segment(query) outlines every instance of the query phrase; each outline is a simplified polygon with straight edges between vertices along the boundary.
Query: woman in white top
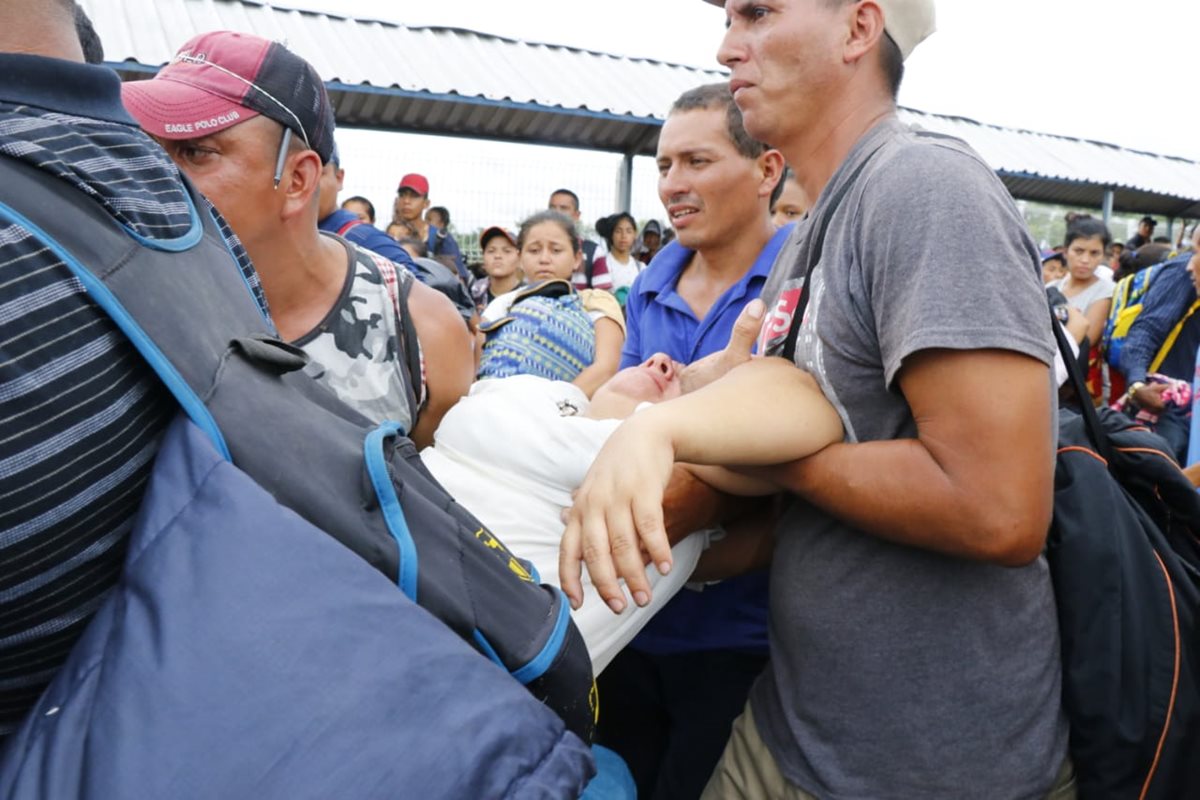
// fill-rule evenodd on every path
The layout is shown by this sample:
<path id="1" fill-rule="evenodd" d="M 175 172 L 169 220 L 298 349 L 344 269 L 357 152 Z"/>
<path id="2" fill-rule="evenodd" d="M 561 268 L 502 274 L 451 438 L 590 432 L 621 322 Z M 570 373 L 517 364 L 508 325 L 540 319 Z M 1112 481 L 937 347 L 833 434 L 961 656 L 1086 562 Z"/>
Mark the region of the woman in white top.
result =
<path id="1" fill-rule="evenodd" d="M 595 262 L 593 287 L 606 289 L 615 295 L 623 308 L 630 288 L 637 275 L 644 266 L 633 254 L 633 248 L 637 239 L 637 228 L 635 219 L 627 212 L 620 212 L 597 220 L 596 231 L 605 239 L 609 252 Z M 594 279 L 603 279 L 606 285 L 601 285 Z"/>
<path id="2" fill-rule="evenodd" d="M 424 464 L 443 487 L 518 556 L 531 562 L 542 581 L 558 584 L 559 545 L 564 527 L 561 515 L 603 445 L 624 419 L 652 404 L 678 397 L 682 391 L 678 365 L 661 352 L 639 366 L 623 369 L 597 390 L 591 400 L 575 384 L 529 375 L 518 375 L 475 383 L 469 395 L 447 412 L 434 436 L 435 445 L 420 452 Z M 704 551 L 717 537 L 699 531 L 672 547 L 673 568 L 665 576 L 652 566 L 645 572 L 653 592 L 646 606 L 627 603 L 623 613 L 615 614 L 603 603 L 585 574 L 581 587 L 587 600 L 571 612 L 592 658 L 594 670 L 598 674 L 664 604 L 688 582 Z M 842 438 L 840 421 L 812 379 L 798 372 L 809 386 L 803 402 L 793 408 L 780 442 L 789 442 L 789 457 L 802 457 Z M 773 494 L 774 486 L 713 467 L 689 466 L 696 477 L 726 492 L 744 495 Z M 733 533 L 712 547 L 724 551 L 716 563 L 729 564 L 731 552 L 755 552 L 770 545 L 771 536 L 752 536 L 745 533 Z M 742 409 L 729 406 L 727 413 L 742 414 Z M 748 367 L 770 366 L 765 359 Z"/>

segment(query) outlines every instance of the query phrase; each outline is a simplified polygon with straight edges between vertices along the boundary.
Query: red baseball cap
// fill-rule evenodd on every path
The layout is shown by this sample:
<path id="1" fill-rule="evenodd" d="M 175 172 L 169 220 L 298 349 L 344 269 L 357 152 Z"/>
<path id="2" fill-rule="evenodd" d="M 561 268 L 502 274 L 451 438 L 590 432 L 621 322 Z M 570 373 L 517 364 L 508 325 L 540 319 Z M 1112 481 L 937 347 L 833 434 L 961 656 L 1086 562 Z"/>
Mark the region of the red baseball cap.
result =
<path id="1" fill-rule="evenodd" d="M 261 114 L 289 128 L 327 163 L 333 155 L 335 119 L 324 85 L 312 66 L 282 45 L 257 36 L 230 31 L 214 31 L 191 38 L 153 79 L 123 83 L 121 96 L 128 111 L 147 132 L 164 139 L 188 139 L 215 133 Z"/>
<path id="2" fill-rule="evenodd" d="M 422 175 L 415 173 L 411 173 L 403 176 L 398 186 L 398 192 L 408 189 L 421 196 L 428 196 L 429 192 L 429 184 L 427 179 Z"/>

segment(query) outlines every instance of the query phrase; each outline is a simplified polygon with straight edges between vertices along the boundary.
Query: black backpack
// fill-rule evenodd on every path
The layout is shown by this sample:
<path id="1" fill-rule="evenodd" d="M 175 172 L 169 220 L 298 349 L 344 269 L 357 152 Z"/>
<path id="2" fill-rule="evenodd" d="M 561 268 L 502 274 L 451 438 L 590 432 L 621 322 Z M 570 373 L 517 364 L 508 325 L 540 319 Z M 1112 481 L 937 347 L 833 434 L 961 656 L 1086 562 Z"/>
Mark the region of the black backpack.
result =
<path id="1" fill-rule="evenodd" d="M 26 227 L 50 246 L 134 345 L 218 451 L 289 508 L 354 551 L 485 656 L 511 674 L 562 717 L 570 730 L 590 742 L 595 716 L 591 662 L 561 590 L 545 585 L 439 485 L 423 467 L 413 444 L 396 423 L 373 424 L 304 372 L 305 353 L 278 339 L 252 297 L 205 200 L 188 185 L 194 223 L 190 234 L 173 241 L 147 240 L 127 230 L 80 191 L 63 191 L 57 178 L 18 161 L 0 157 L 0 189 L 5 197 L 22 197 L 20 214 L 0 199 L 0 218 Z"/>
<path id="2" fill-rule="evenodd" d="M 1053 521 L 1046 552 L 1055 588 L 1062 646 L 1063 702 L 1070 725 L 1070 747 L 1080 798 L 1200 798 L 1200 496 L 1174 460 L 1167 442 L 1116 411 L 1093 408 L 1060 327 L 1054 326 L 1077 396 L 1085 399 L 1078 413 L 1065 408 L 1060 413 Z"/>

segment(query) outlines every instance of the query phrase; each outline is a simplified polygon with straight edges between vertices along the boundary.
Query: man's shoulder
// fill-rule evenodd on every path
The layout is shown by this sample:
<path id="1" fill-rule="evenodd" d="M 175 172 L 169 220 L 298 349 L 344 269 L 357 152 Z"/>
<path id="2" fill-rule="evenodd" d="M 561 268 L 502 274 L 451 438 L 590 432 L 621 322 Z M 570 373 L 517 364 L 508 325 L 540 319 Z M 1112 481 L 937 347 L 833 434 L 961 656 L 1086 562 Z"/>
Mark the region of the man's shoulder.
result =
<path id="1" fill-rule="evenodd" d="M 402 283 L 413 278 L 412 273 L 402 265 L 361 244 L 349 242 L 354 254 L 354 259 L 356 263 L 367 268 L 368 273 L 381 276 L 385 284 Z"/>
<path id="2" fill-rule="evenodd" d="M 1194 298 L 1194 291 L 1191 276 L 1187 270 L 1191 257 L 1190 253 L 1144 269 L 1155 271 L 1149 276 L 1150 282 L 1143 299 L 1144 307 L 1151 308 L 1176 302 L 1190 290 Z"/>
<path id="3" fill-rule="evenodd" d="M 903 193 L 916 187 L 940 184 L 950 186 L 983 181 L 990 186 L 998 183 L 994 172 L 976 151 L 961 139 L 921 130 L 901 129 L 881 146 L 878 153 L 864 169 L 864 182 L 877 190 L 890 189 Z"/>
<path id="4" fill-rule="evenodd" d="M 187 235 L 195 225 L 194 209 L 177 169 L 162 150 L 139 130 L 105 120 L 74 116 L 0 102 L 0 120 L 11 120 L 18 123 L 0 128 L 0 148 L 27 164 L 62 181 L 63 187 L 79 191 L 97 201 L 121 225 L 150 240 L 169 240 Z M 20 123 L 36 120 L 36 127 Z"/>

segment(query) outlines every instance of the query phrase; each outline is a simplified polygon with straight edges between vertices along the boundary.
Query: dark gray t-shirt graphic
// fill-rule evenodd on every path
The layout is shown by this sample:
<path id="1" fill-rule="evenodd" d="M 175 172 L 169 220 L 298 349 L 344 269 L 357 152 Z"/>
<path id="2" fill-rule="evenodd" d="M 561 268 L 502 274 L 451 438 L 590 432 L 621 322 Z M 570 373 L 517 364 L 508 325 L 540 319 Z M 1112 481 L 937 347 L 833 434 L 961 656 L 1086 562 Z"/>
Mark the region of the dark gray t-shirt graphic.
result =
<path id="1" fill-rule="evenodd" d="M 1060 661 L 1055 605 L 1045 559 L 1017 569 L 971 562 L 888 542 L 857 530 L 800 501 L 794 501 L 780 524 L 771 577 L 771 664 L 751 696 L 761 734 L 790 781 L 823 798 L 1039 798 L 1050 788 L 1065 755 L 1067 729 L 1060 707 Z M 870 159 L 830 219 L 821 256 L 810 277 L 810 296 L 796 344 L 795 362 L 814 375 L 841 417 L 850 443 L 916 437 L 916 424 L 895 379 L 906 357 L 928 348 L 1013 350 L 1052 364 L 1054 346 L 1038 270 L 1038 253 L 1007 191 L 984 162 L 959 140 L 913 132 L 889 118 L 860 140 L 806 219 L 799 222 L 762 293 L 769 309 L 758 352 L 780 354 L 803 281 L 802 253 L 824 203 L 865 159 Z"/>

